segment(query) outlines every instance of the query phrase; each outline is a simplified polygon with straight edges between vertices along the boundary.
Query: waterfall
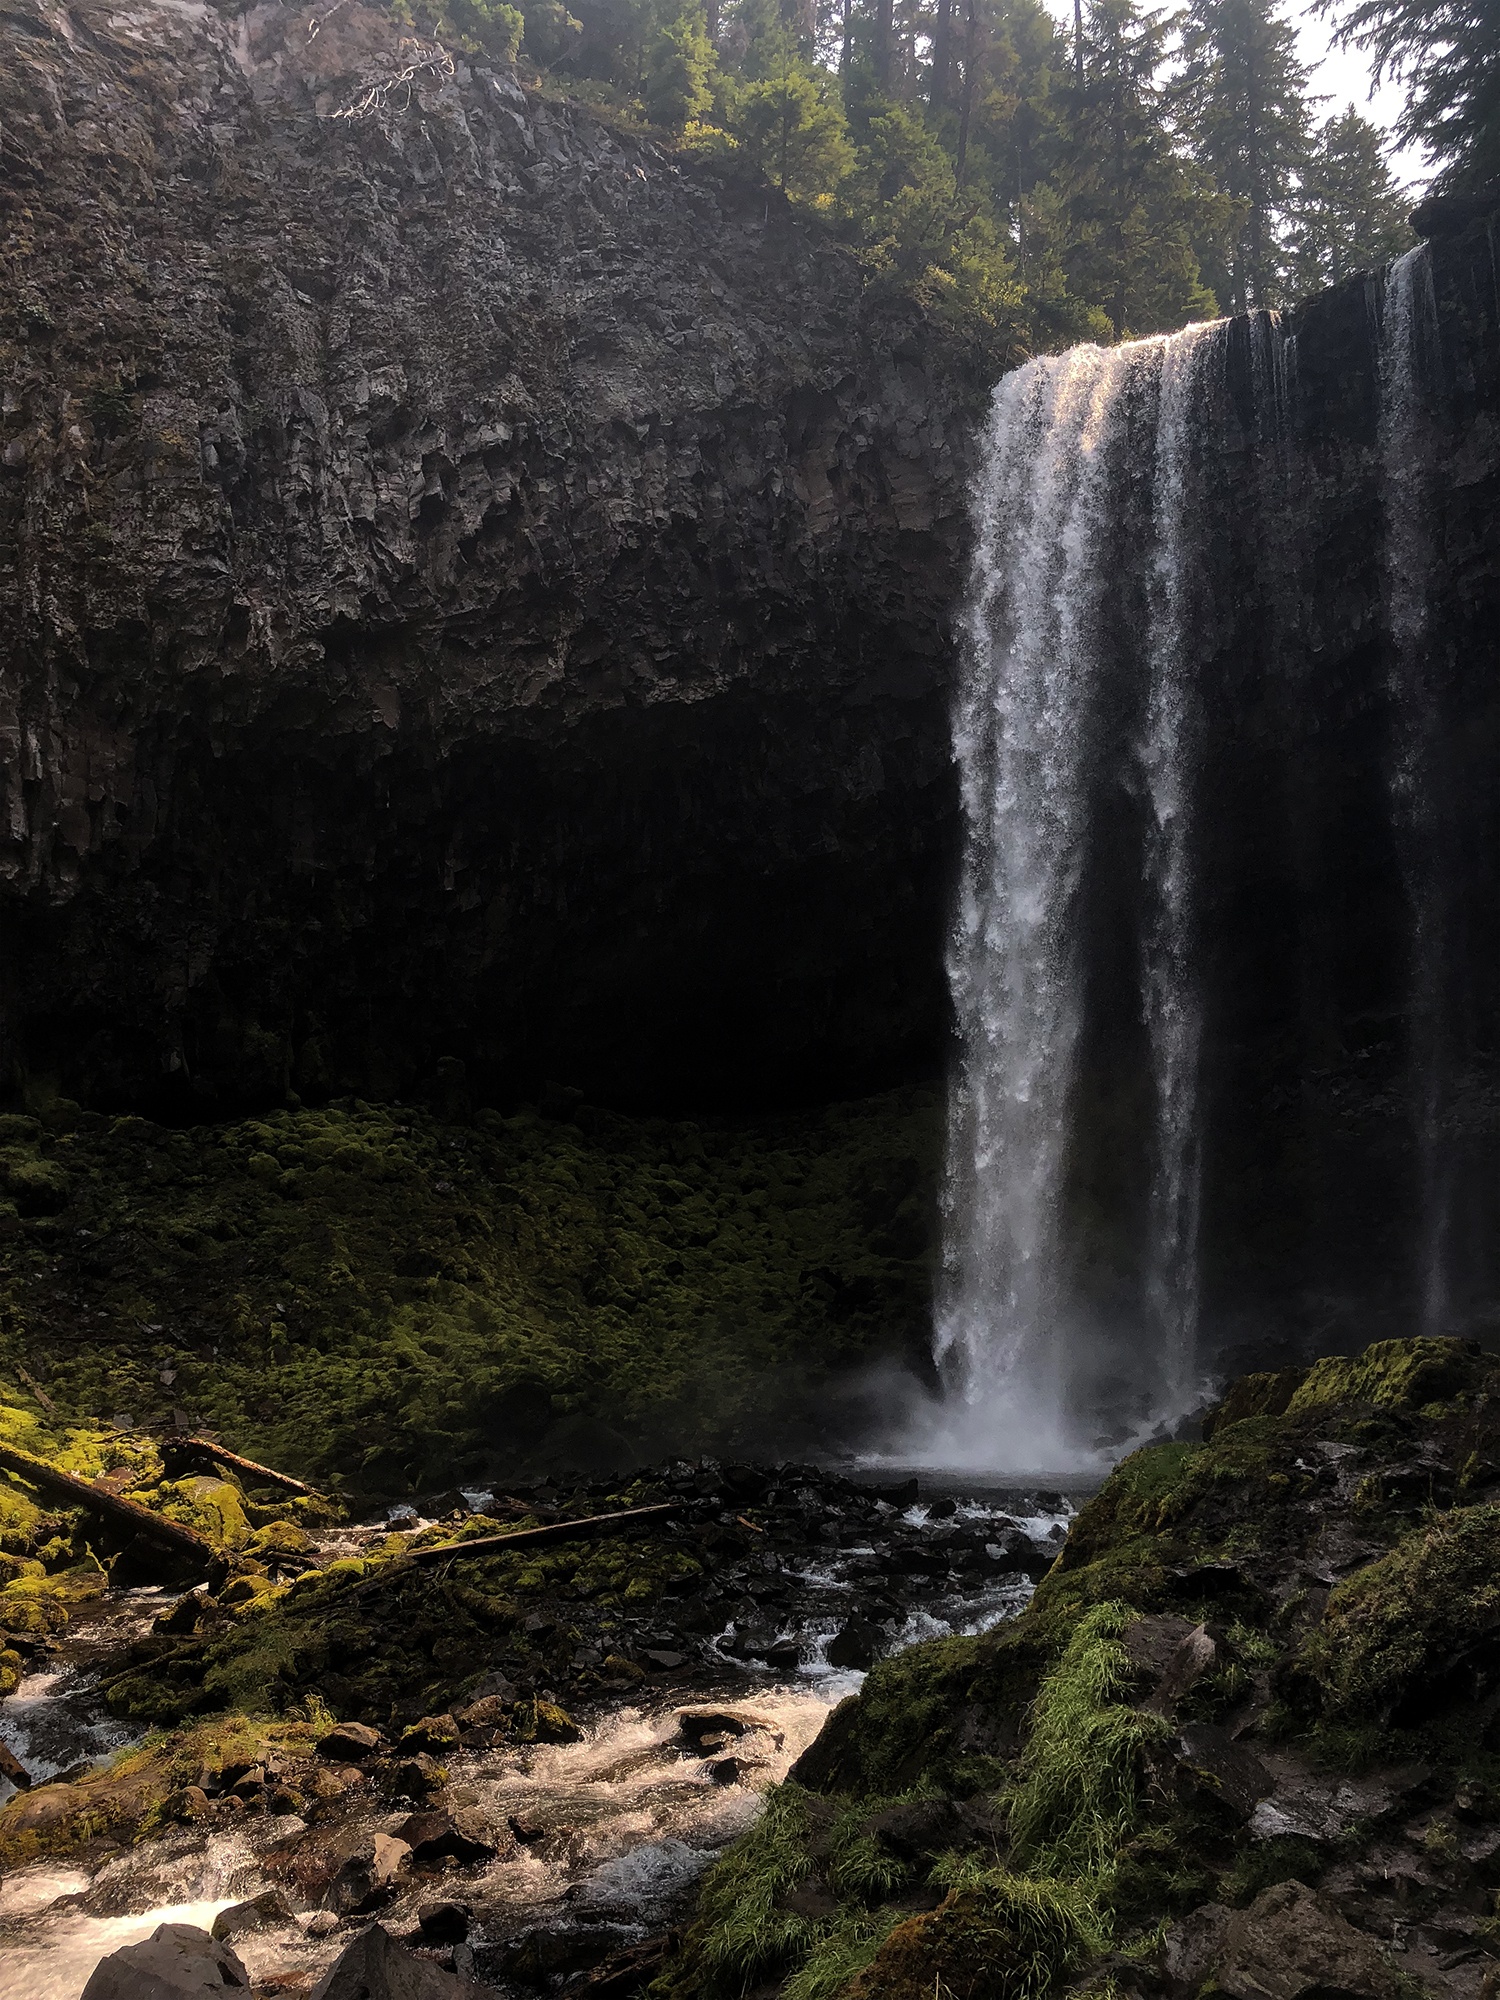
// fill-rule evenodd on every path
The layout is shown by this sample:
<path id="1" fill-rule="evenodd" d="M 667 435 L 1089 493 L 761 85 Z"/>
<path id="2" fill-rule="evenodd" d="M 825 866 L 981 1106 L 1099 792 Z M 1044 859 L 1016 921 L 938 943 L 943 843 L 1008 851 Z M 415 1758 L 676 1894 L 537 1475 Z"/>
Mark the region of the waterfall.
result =
<path id="1" fill-rule="evenodd" d="M 1180 1408 L 1188 1395 L 1194 1371 L 1198 1303 L 1197 1256 L 1200 1176 L 1197 1114 L 1201 1005 L 1194 960 L 1192 829 L 1197 709 L 1195 640 L 1203 622 L 1194 614 L 1202 576 L 1195 522 L 1200 504 L 1195 490 L 1193 440 L 1203 401 L 1204 371 L 1218 340 L 1217 326 L 1193 327 L 1161 346 L 1153 506 L 1154 550 L 1148 645 L 1149 673 L 1145 720 L 1138 751 L 1149 808 L 1144 856 L 1146 885 L 1142 931 L 1143 989 L 1156 1107 L 1146 1278 L 1147 1315 L 1155 1333 L 1161 1398 L 1166 1407 Z"/>
<path id="2" fill-rule="evenodd" d="M 1105 350 L 1088 346 L 1028 363 L 997 386 L 975 494 L 976 545 L 963 630 L 964 667 L 953 720 L 965 834 L 960 886 L 948 962 L 961 1050 L 950 1096 L 944 1274 L 934 1349 L 949 1395 L 941 1450 L 954 1459 L 1060 1467 L 1079 1458 L 1079 1384 L 1064 1210 L 1073 1091 L 1086 994 L 1080 907 L 1097 791 L 1103 697 L 1118 660 L 1137 656 L 1139 724 L 1126 748 L 1144 815 L 1139 926 L 1141 1001 L 1156 1105 L 1143 1304 L 1148 1323 L 1134 1370 L 1157 1409 L 1181 1397 L 1192 1375 L 1197 1291 L 1199 1001 L 1193 967 L 1192 791 L 1196 741 L 1195 602 L 1201 577 L 1194 443 L 1212 356 L 1222 350 L 1222 323 Z M 1137 567 L 1147 627 L 1139 647 L 1111 593 L 1121 568 Z"/>
<path id="3" fill-rule="evenodd" d="M 1419 1180 L 1419 1281 L 1423 1332 L 1441 1331 L 1448 1311 L 1447 1250 L 1449 1199 L 1442 1130 L 1448 1061 L 1445 1013 L 1446 953 L 1441 783 L 1435 756 L 1441 731 L 1441 711 L 1430 639 L 1430 596 L 1435 563 L 1434 446 L 1424 382 L 1424 356 L 1436 352 L 1436 311 L 1429 251 L 1424 244 L 1394 261 L 1387 274 L 1381 331 L 1379 436 L 1384 527 L 1382 566 L 1390 658 L 1388 685 L 1393 715 L 1390 781 L 1397 847 L 1410 910 L 1411 944 L 1409 1064 Z"/>

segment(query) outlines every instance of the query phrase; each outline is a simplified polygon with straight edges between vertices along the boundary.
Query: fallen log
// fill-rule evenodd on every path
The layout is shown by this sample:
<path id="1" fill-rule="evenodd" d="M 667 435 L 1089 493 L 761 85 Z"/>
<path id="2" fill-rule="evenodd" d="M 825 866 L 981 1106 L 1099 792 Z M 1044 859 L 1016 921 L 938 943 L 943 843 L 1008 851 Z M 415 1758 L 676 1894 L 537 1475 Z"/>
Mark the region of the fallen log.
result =
<path id="1" fill-rule="evenodd" d="M 18 1365 L 16 1371 L 18 1377 L 44 1410 L 50 1414 L 55 1413 L 56 1405 L 29 1371 L 23 1366 Z"/>
<path id="2" fill-rule="evenodd" d="M 19 1791 L 30 1790 L 33 1781 L 29 1773 L 19 1760 L 4 1742 L 0 1739 L 0 1779 L 8 1780 Z"/>
<path id="3" fill-rule="evenodd" d="M 182 1439 L 169 1439 L 167 1448 L 176 1451 L 190 1451 L 206 1456 L 251 1478 L 252 1482 L 273 1484 L 301 1496 L 316 1497 L 315 1489 L 293 1477 L 233 1452 L 210 1440 L 195 1436 Z"/>
<path id="4" fill-rule="evenodd" d="M 170 1520 L 129 1499 L 52 1466 L 10 1446 L 0 1445 L 0 1467 L 12 1472 L 43 1491 L 58 1495 L 72 1504 L 94 1512 L 208 1568 L 219 1559 L 219 1553 L 208 1539 L 187 1526 Z"/>
<path id="5" fill-rule="evenodd" d="M 683 1503 L 670 1501 L 594 1516 L 558 1521 L 538 1527 L 409 1549 L 404 1555 L 414 1563 L 433 1562 L 446 1558 L 497 1552 L 514 1547 L 592 1539 L 661 1520 L 680 1511 Z"/>

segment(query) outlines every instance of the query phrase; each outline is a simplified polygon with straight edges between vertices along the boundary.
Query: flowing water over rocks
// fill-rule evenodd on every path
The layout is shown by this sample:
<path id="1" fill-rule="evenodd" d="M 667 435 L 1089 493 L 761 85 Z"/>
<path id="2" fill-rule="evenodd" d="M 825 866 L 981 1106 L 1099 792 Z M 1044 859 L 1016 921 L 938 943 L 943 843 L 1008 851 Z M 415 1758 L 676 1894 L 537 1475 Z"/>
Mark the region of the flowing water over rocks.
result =
<path id="1" fill-rule="evenodd" d="M 603 1694 L 586 1643 L 538 1699 L 565 1693 L 579 1721 L 578 1740 L 521 1745 L 485 1723 L 495 1698 L 464 1708 L 440 1787 L 336 1760 L 362 1755 L 359 1732 L 329 1738 L 318 1766 L 334 1775 L 316 1804 L 305 1778 L 293 1812 L 271 1757 L 209 1790 L 194 1817 L 137 1846 L 101 1843 L 71 1866 L 41 1859 L 0 1879 L 0 2000 L 76 2000 L 97 1959 L 171 1922 L 220 1927 L 251 1972 L 258 1994 L 304 1993 L 371 1917 L 444 1964 L 518 1997 L 575 1985 L 605 1994 L 611 1965 L 641 1969 L 707 1861 L 756 1817 L 765 1788 L 783 1777 L 869 1663 L 924 1638 L 987 1630 L 1021 1611 L 1062 1544 L 1071 1505 L 1061 1494 L 947 1492 L 913 1480 L 875 1487 L 809 1466 L 760 1468 L 678 1464 L 658 1476 L 693 1523 L 735 1520 L 730 1488 L 757 1491 L 755 1547 L 728 1548 L 715 1575 L 707 1631 L 666 1607 L 614 1634 L 613 1644 L 637 1663 L 635 1686 Z M 168 1600 L 158 1592 L 110 1593 L 96 1618 L 32 1663 L 40 1668 L 0 1710 L 0 1729 L 33 1758 L 38 1779 L 100 1756 L 129 1733 L 103 1717 L 95 1687 Z M 346 1562 L 399 1530 L 431 1527 L 430 1512 L 403 1509 L 318 1537 L 317 1562 Z M 495 1495 L 473 1491 L 464 1502 L 493 1509 Z"/>

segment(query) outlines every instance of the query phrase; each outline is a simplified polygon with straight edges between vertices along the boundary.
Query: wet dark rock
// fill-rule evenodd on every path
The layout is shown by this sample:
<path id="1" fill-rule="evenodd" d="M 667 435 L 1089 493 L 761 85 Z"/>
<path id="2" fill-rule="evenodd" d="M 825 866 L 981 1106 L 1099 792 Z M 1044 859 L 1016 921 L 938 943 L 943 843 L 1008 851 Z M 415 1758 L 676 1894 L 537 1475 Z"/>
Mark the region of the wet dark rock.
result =
<path id="1" fill-rule="evenodd" d="M 398 1944 L 380 1924 L 374 1924 L 357 1936 L 313 1989 L 312 2000 L 478 2000 L 485 1989 L 444 1970 Z"/>
<path id="2" fill-rule="evenodd" d="M 1185 1797 L 1198 1793 L 1223 1803 L 1240 1819 L 1249 1819 L 1259 1804 L 1272 1792 L 1275 1782 L 1271 1773 L 1249 1747 L 1235 1740 L 1224 1729 L 1212 1724 L 1191 1724 L 1183 1729 L 1177 1741 L 1175 1775 L 1179 1793 Z"/>
<path id="3" fill-rule="evenodd" d="M 865 1822 L 865 1831 L 902 1860 L 910 1861 L 940 1853 L 963 1842 L 970 1830 L 966 1817 L 954 1802 L 944 1797 L 912 1801 L 874 1814 Z"/>
<path id="4" fill-rule="evenodd" d="M 333 1762 L 362 1764 L 380 1752 L 384 1741 L 379 1730 L 369 1725 L 353 1722 L 340 1724 L 318 1741 L 317 1755 Z"/>
<path id="5" fill-rule="evenodd" d="M 1214 1973 L 1215 1985 L 1234 2000 L 1310 2000 L 1310 1996 L 1347 1996 L 1347 2000 L 1402 2000 L 1402 1979 L 1375 1943 L 1352 1927 L 1315 1892 L 1299 1882 L 1284 1882 L 1264 1891 L 1247 1910 L 1234 1912 L 1225 1928 L 1223 1951 Z"/>
<path id="6" fill-rule="evenodd" d="M 419 1798 L 440 1787 L 446 1780 L 446 1767 L 425 1752 L 396 1760 L 389 1768 L 385 1778 L 388 1788 L 397 1797 L 404 1796 Z"/>
<path id="7" fill-rule="evenodd" d="M 1205 1987 L 1216 1961 L 1221 1957 L 1232 1912 L 1222 1904 L 1208 1903 L 1194 1910 L 1170 1928 L 1163 1942 L 1159 1960 L 1162 1983 L 1173 2000 L 1189 2000 Z"/>
<path id="8" fill-rule="evenodd" d="M 526 1934 L 503 1953 L 499 1965 L 506 1976 L 530 1985 L 543 1986 L 562 1977 L 599 1966 L 626 1941 L 618 1927 L 580 1924 L 566 1927 L 540 1927 Z"/>
<path id="9" fill-rule="evenodd" d="M 87 1981 L 81 2000 L 222 2000 L 226 1993 L 250 1994 L 250 1976 L 231 1948 L 195 1926 L 172 1923 L 160 1925 L 147 1941 L 118 1949 L 101 1960 Z"/>
<path id="10" fill-rule="evenodd" d="M 420 1905 L 417 1914 L 419 1933 L 424 1942 L 435 1944 L 450 1944 L 461 1943 L 467 1938 L 471 1923 L 471 1911 L 465 1903 L 449 1900 Z"/>
<path id="11" fill-rule="evenodd" d="M 1171 1614 L 1139 1617 L 1121 1634 L 1121 1643 L 1146 1683 L 1153 1688 L 1159 1683 L 1170 1662 L 1195 1629 L 1192 1621 Z"/>
<path id="12" fill-rule="evenodd" d="M 339 1916 L 353 1915 L 388 1900 L 411 1858 L 407 1844 L 384 1833 L 367 1829 L 317 1826 L 294 1835 L 265 1851 L 266 1868 L 278 1881 L 286 1883 L 303 1906 L 316 1905 Z"/>
<path id="13" fill-rule="evenodd" d="M 830 1665 L 837 1668 L 868 1669 L 883 1645 L 884 1635 L 878 1627 L 861 1618 L 848 1620 L 828 1644 L 826 1656 Z"/>
<path id="14" fill-rule="evenodd" d="M 440 1756 L 457 1748 L 459 1739 L 459 1726 L 453 1715 L 426 1716 L 407 1727 L 401 1734 L 398 1747 L 404 1753 L 418 1753 L 425 1752 Z"/>
<path id="15" fill-rule="evenodd" d="M 1336 1841 L 1358 1822 L 1381 1819 L 1423 1786 L 1427 1773 L 1409 1768 L 1357 1778 L 1294 1772 L 1281 1779 L 1271 1796 L 1261 1798 L 1250 1819 L 1250 1833 L 1263 1840 L 1293 1837 L 1319 1843 Z"/>
<path id="16" fill-rule="evenodd" d="M 486 1694 L 458 1711 L 455 1719 L 462 1730 L 502 1727 L 507 1720 L 515 1699 L 515 1690 L 508 1682 L 504 1692 Z"/>
<path id="17" fill-rule="evenodd" d="M 445 1856 L 452 1856 L 464 1864 L 485 1859 L 497 1852 L 498 1843 L 492 1830 L 477 1812 L 461 1808 L 451 1812 L 428 1811 L 411 1814 L 396 1831 L 396 1837 L 407 1844 L 416 1863 L 425 1865 Z"/>
<path id="18" fill-rule="evenodd" d="M 745 1767 L 741 1759 L 733 1756 L 726 1756 L 713 1759 L 704 1768 L 710 1782 L 716 1785 L 726 1786 L 738 1783 Z"/>
<path id="19" fill-rule="evenodd" d="M 211 1934 L 216 1941 L 229 1942 L 240 1936 L 293 1923 L 295 1918 L 293 1909 L 283 1892 L 272 1888 L 218 1913 L 214 1919 Z"/>

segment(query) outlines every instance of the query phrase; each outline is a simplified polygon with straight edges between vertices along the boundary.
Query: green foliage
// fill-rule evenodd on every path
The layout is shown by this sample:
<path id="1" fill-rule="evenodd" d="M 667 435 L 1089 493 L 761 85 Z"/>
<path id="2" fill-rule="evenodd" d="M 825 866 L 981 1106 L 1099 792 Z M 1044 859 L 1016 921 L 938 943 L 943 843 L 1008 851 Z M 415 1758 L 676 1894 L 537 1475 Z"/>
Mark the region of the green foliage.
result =
<path id="1" fill-rule="evenodd" d="M 1191 0 L 1182 26 L 1182 71 L 1176 90 L 1193 151 L 1232 206 L 1223 271 L 1219 281 L 1220 298 L 1239 312 L 1281 304 L 1286 294 L 1286 253 L 1281 224 L 1297 203 L 1298 176 L 1307 156 L 1309 137 L 1308 73 L 1296 58 L 1296 32 L 1268 0 Z"/>
<path id="2" fill-rule="evenodd" d="M 1303 165 L 1291 233 L 1290 290 L 1299 297 L 1340 282 L 1359 271 L 1380 266 L 1412 246 L 1416 239 L 1408 221 L 1409 195 L 1399 186 L 1382 151 L 1382 134 L 1351 105 L 1343 113 L 1327 120 L 1315 134 Z"/>
<path id="3" fill-rule="evenodd" d="M 861 2000 L 926 2000 L 949 1993 L 1005 1997 L 1010 2000 L 1037 2000 L 1056 1989 L 1081 1962 L 1099 1953 L 1108 1938 L 1087 1888 L 1077 1883 L 1011 1873 L 1003 1869 L 969 1870 L 936 1911 L 901 1922 L 888 1936 L 857 1988 Z"/>
<path id="4" fill-rule="evenodd" d="M 1102 1604 L 1079 1618 L 1061 1658 L 1045 1677 L 1034 1704 L 1017 1783 L 1008 1800 L 1015 1857 L 1064 1876 L 1096 1875 L 1107 1868 L 1133 1827 L 1138 1805 L 1143 1752 L 1172 1733 L 1167 1719 L 1132 1708 L 1124 1702 L 1135 1672 L 1118 1635 L 1138 1614 L 1127 1604 Z"/>
<path id="5" fill-rule="evenodd" d="M 714 57 L 701 7 L 692 0 L 685 0 L 677 13 L 662 15 L 647 45 L 643 100 L 646 113 L 654 124 L 680 135 L 689 124 L 700 119 L 711 104 Z"/>
<path id="6" fill-rule="evenodd" d="M 765 37 L 758 48 L 757 76 L 742 86 L 733 100 L 730 128 L 745 156 L 778 190 L 805 203 L 827 203 L 853 163 L 844 114 L 829 76 L 802 58 L 790 34 L 779 28 Z"/>
<path id="7" fill-rule="evenodd" d="M 694 1959 L 706 1983 L 702 1995 L 740 1995 L 754 1985 L 805 1961 L 817 1944 L 823 1927 L 817 1920 L 780 1908 L 781 1896 L 806 1878 L 812 1866 L 807 1846 L 813 1803 L 799 1787 L 787 1783 L 771 1793 L 759 1822 L 705 1876 L 698 1902 Z"/>
<path id="8" fill-rule="evenodd" d="M 529 60 L 544 69 L 559 64 L 572 54 L 583 32 L 582 25 L 559 0 L 533 0 L 524 9 L 524 33 L 522 48 Z"/>
<path id="9" fill-rule="evenodd" d="M 391 11 L 399 20 L 466 53 L 484 55 L 504 64 L 515 63 L 525 26 L 521 12 L 505 0 L 438 0 L 438 4 L 429 4 L 429 0 L 390 0 Z"/>
<path id="10" fill-rule="evenodd" d="M 842 1913 L 837 1921 L 813 1944 L 808 1956 L 781 1988 L 781 2000 L 836 2000 L 847 1992 L 849 1984 L 869 1963 L 898 1920 L 894 1912 L 872 1913 L 856 1910 Z"/>
<path id="11" fill-rule="evenodd" d="M 1421 144 L 1442 167 L 1441 184 L 1454 189 L 1479 189 L 1500 177 L 1500 11 L 1472 0 L 1320 0 L 1319 11 L 1335 17 L 1339 39 L 1371 53 L 1376 77 L 1390 75 L 1408 84 L 1407 103 L 1396 133 L 1403 142 Z"/>
<path id="12" fill-rule="evenodd" d="M 1164 73 L 1168 25 L 1163 15 L 1141 9 L 1134 0 L 1090 0 L 1084 15 L 1082 81 L 1077 90 L 1064 161 L 1076 241 L 1067 259 L 1070 287 L 1103 307 L 1117 339 L 1166 329 L 1215 313 L 1217 301 L 1202 282 L 1195 242 L 1222 224 L 1227 199 L 1180 154 L 1169 128 Z"/>

